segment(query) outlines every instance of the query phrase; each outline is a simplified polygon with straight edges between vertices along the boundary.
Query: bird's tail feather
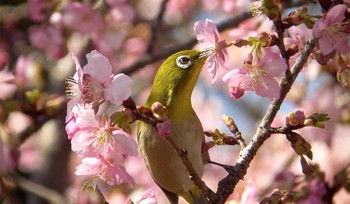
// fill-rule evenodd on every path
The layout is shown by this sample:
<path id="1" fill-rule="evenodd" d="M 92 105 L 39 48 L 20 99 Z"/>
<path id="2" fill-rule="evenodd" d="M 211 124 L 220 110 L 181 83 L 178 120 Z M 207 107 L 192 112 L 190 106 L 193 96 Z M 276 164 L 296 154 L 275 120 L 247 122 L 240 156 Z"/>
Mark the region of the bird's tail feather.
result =
<path id="1" fill-rule="evenodd" d="M 171 204 L 178 204 L 179 195 L 178 197 L 178 195 L 167 190 L 163 188 L 159 185 L 158 185 L 162 190 L 168 199 Z"/>
<path id="2" fill-rule="evenodd" d="M 198 194 L 195 194 L 191 191 L 189 191 L 189 193 L 191 196 L 194 202 L 194 204 L 209 204 L 208 200 L 205 197 L 202 193 L 203 192 L 196 193 Z"/>
<path id="3" fill-rule="evenodd" d="M 195 188 L 186 193 L 180 194 L 185 200 L 191 204 L 207 204 L 209 203 L 207 199 L 198 188 Z"/>

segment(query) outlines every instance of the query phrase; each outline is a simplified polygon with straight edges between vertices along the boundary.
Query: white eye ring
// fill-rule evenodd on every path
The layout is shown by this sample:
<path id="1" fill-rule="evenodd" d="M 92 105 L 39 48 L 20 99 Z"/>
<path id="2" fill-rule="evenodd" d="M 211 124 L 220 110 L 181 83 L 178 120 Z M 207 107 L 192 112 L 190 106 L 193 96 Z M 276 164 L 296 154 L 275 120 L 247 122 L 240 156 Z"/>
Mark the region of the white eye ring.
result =
<path id="1" fill-rule="evenodd" d="M 179 56 L 176 60 L 176 65 L 181 68 L 184 69 L 186 69 L 191 66 L 192 63 L 190 57 L 186 55 L 181 55 L 183 56 Z"/>

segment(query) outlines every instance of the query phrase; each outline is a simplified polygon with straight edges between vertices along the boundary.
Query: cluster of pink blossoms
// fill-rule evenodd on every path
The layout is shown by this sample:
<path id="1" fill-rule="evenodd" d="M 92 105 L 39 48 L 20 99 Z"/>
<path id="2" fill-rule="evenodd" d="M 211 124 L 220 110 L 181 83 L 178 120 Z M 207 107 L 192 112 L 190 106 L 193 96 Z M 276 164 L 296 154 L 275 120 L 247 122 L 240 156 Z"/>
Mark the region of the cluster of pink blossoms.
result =
<path id="1" fill-rule="evenodd" d="M 229 70 L 231 66 L 229 56 L 226 48 L 231 44 L 227 44 L 225 40 L 220 40 L 220 35 L 218 30 L 212 20 L 207 19 L 204 21 L 197 21 L 194 25 L 194 30 L 196 34 L 199 45 L 201 49 L 212 49 L 212 53 L 208 58 L 206 64 L 210 74 L 213 79 L 212 84 L 217 80 L 218 72 L 217 74 L 219 68 L 224 68 L 224 70 Z"/>
<path id="2" fill-rule="evenodd" d="M 123 163 L 127 156 L 138 156 L 137 144 L 134 139 L 127 133 L 117 126 L 113 126 L 105 115 L 97 114 L 99 106 L 103 103 L 110 103 L 116 105 L 121 105 L 122 101 L 130 97 L 131 92 L 132 80 L 127 76 L 123 74 L 112 75 L 112 67 L 107 58 L 95 50 L 86 55 L 88 63 L 82 68 L 77 58 L 73 55 L 72 57 L 76 67 L 76 72 L 74 76 L 67 81 L 67 94 L 70 100 L 67 106 L 66 127 L 66 131 L 72 144 L 72 149 L 79 157 L 83 158 L 82 163 L 76 169 L 76 175 L 87 175 L 99 178 L 110 185 L 118 185 L 122 183 L 129 183 L 135 186 L 135 183 L 131 176 L 126 172 Z"/>
<path id="3" fill-rule="evenodd" d="M 348 19 L 344 21 L 345 17 L 345 13 L 347 9 L 347 6 L 343 4 L 339 4 L 330 9 L 325 16 L 317 21 L 316 22 L 313 28 L 313 33 L 314 37 L 318 39 L 318 44 L 321 51 L 324 55 L 330 54 L 332 51 L 336 51 L 344 55 L 350 53 L 350 24 Z"/>
<path id="4" fill-rule="evenodd" d="M 200 47 L 207 49 L 212 49 L 212 53 L 208 58 L 206 63 L 209 69 L 210 74 L 215 82 L 217 78 L 217 72 L 220 67 L 227 71 L 228 71 L 223 77 L 223 81 L 228 84 L 231 96 L 231 97 L 236 99 L 242 97 L 245 91 L 255 91 L 257 95 L 268 98 L 272 100 L 278 97 L 280 90 L 277 79 L 279 77 L 283 74 L 287 67 L 284 59 L 279 54 L 271 52 L 267 49 L 263 54 L 262 58 L 255 57 L 252 63 L 244 63 L 242 67 L 234 69 L 231 68 L 230 59 L 226 48 L 232 45 L 232 43 L 228 43 L 224 40 L 220 40 L 220 38 L 218 30 L 213 22 L 208 19 L 204 21 L 199 21 L 195 23 L 194 28 Z"/>
<path id="5" fill-rule="evenodd" d="M 213 84 L 217 79 L 218 73 L 218 69 L 221 68 L 228 72 L 222 78 L 224 82 L 228 84 L 231 97 L 235 99 L 242 97 L 245 91 L 254 91 L 257 95 L 268 98 L 271 100 L 279 98 L 280 88 L 278 81 L 287 68 L 286 61 L 277 53 L 270 48 L 265 48 L 258 51 L 262 52 L 262 56 L 258 56 L 253 51 L 240 68 L 231 69 L 230 60 L 227 49 L 233 43 L 228 43 L 224 40 L 220 40 L 220 36 L 218 30 L 213 22 L 208 19 L 204 21 L 199 21 L 194 24 L 194 28 L 200 48 L 205 50 L 208 49 L 212 51 L 211 55 L 208 58 L 206 64 L 213 79 Z M 350 53 L 350 25 L 349 20 L 345 20 L 345 15 L 347 6 L 343 4 L 339 4 L 330 9 L 325 16 L 317 20 L 312 30 L 313 35 L 317 40 L 319 48 L 323 55 L 328 55 L 334 51 L 344 55 Z M 295 44 L 301 48 L 305 45 L 306 39 L 306 35 L 295 28 L 295 36 L 291 38 L 286 38 L 287 43 Z M 300 53 L 291 57 L 291 62 L 295 62 Z"/>

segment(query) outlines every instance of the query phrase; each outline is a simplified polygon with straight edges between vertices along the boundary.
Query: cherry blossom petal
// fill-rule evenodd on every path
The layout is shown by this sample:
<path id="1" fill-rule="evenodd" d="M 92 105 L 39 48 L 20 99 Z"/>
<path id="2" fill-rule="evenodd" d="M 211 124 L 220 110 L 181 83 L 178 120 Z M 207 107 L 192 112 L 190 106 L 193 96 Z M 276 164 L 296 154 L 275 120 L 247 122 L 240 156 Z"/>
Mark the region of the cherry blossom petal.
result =
<path id="1" fill-rule="evenodd" d="M 274 78 L 264 77 L 264 81 L 266 85 L 268 88 L 268 90 L 266 94 L 266 98 L 267 96 L 270 100 L 277 99 L 280 93 L 280 87 L 278 83 Z"/>
<path id="2" fill-rule="evenodd" d="M 131 79 L 131 78 L 126 75 L 121 73 L 122 74 L 115 75 L 110 85 L 104 89 L 104 95 L 105 99 L 116 105 L 120 105 L 121 104 L 123 100 L 125 100 L 130 97 L 132 89 L 132 85 L 133 83 Z"/>
<path id="3" fill-rule="evenodd" d="M 265 65 L 264 68 L 267 72 L 268 70 L 269 75 L 276 77 L 280 76 L 284 73 L 287 68 L 287 65 L 284 59 L 279 56 L 279 54 L 275 53 L 267 52 L 261 63 Z"/>
<path id="4" fill-rule="evenodd" d="M 140 200 L 133 202 L 136 204 L 157 204 L 157 200 L 156 200 L 154 191 L 153 189 L 149 189 L 145 191 L 142 195 Z"/>
<path id="5" fill-rule="evenodd" d="M 324 37 L 322 37 L 318 39 L 320 49 L 323 54 L 326 55 L 330 53 L 334 50 L 333 43 L 335 42 L 331 42 L 328 38 Z"/>
<path id="6" fill-rule="evenodd" d="M 0 84 L 1 90 L 0 95 L 0 99 L 6 99 L 10 97 L 14 94 L 17 89 L 17 87 L 15 84 L 15 76 L 10 72 L 4 69 L 5 70 L 0 70 Z"/>
<path id="7" fill-rule="evenodd" d="M 343 4 L 338 4 L 330 9 L 326 15 L 326 19 L 324 20 L 328 23 L 326 24 L 332 24 L 337 22 L 341 22 L 344 18 L 345 11 L 347 10 L 347 6 Z"/>
<path id="8" fill-rule="evenodd" d="M 194 30 L 197 36 L 197 39 L 202 47 L 205 48 L 212 46 L 219 40 L 219 33 L 213 21 L 207 19 L 204 21 L 197 21 L 194 25 Z"/>
<path id="9" fill-rule="evenodd" d="M 65 129 L 68 136 L 68 139 L 71 140 L 75 134 L 79 131 L 79 129 L 76 125 L 74 116 L 73 118 L 72 116 L 66 123 Z"/>
<path id="10" fill-rule="evenodd" d="M 116 130 L 112 132 L 112 133 L 116 143 L 120 147 L 116 150 L 125 155 L 136 156 L 138 155 L 138 146 L 136 142 L 130 135 L 125 132 L 121 130 Z"/>
<path id="11" fill-rule="evenodd" d="M 112 67 L 108 59 L 96 50 L 93 50 L 93 51 L 89 53 L 86 55 L 88 63 L 83 67 L 84 73 L 88 74 L 95 80 L 101 84 L 102 84 L 109 80 L 112 74 Z"/>
<path id="12" fill-rule="evenodd" d="M 87 157 L 82 160 L 82 164 L 78 165 L 76 168 L 75 174 L 78 175 L 94 175 L 100 173 L 103 165 L 102 161 L 100 159 L 92 157 Z"/>
<path id="13" fill-rule="evenodd" d="M 94 110 L 92 109 L 90 105 L 86 105 L 78 104 L 78 105 L 73 107 L 72 111 L 76 118 L 76 124 L 79 128 L 84 130 L 87 129 L 93 129 L 95 130 L 99 128 L 99 123 L 97 119 L 96 118 Z"/>
<path id="14" fill-rule="evenodd" d="M 92 134 L 86 131 L 78 131 L 74 136 L 71 141 L 71 145 L 72 151 L 77 152 L 78 155 L 84 157 L 93 156 L 97 155 L 92 147 L 89 147 L 95 138 L 96 137 Z"/>
<path id="15" fill-rule="evenodd" d="M 123 183 L 129 183 L 134 187 L 136 184 L 132 177 L 125 171 L 124 167 L 116 165 L 114 166 L 111 165 L 107 166 L 105 174 L 101 174 L 100 177 L 101 179 L 106 181 L 106 183 L 112 186 L 115 185 L 119 185 Z"/>

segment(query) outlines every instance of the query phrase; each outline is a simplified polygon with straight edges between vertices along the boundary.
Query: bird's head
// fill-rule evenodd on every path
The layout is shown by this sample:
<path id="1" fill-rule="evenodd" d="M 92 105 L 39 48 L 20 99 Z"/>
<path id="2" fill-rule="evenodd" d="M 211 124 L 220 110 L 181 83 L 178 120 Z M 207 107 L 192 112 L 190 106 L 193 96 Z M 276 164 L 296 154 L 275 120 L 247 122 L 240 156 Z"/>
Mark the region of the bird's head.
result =
<path id="1" fill-rule="evenodd" d="M 183 100 L 187 101 L 190 100 L 191 95 L 200 73 L 203 66 L 208 56 L 211 54 L 212 50 L 208 49 L 203 51 L 193 50 L 186 50 L 178 52 L 172 55 L 165 60 L 160 67 L 155 77 L 151 93 L 148 102 L 153 103 L 157 101 L 167 106 L 179 100 Z"/>

